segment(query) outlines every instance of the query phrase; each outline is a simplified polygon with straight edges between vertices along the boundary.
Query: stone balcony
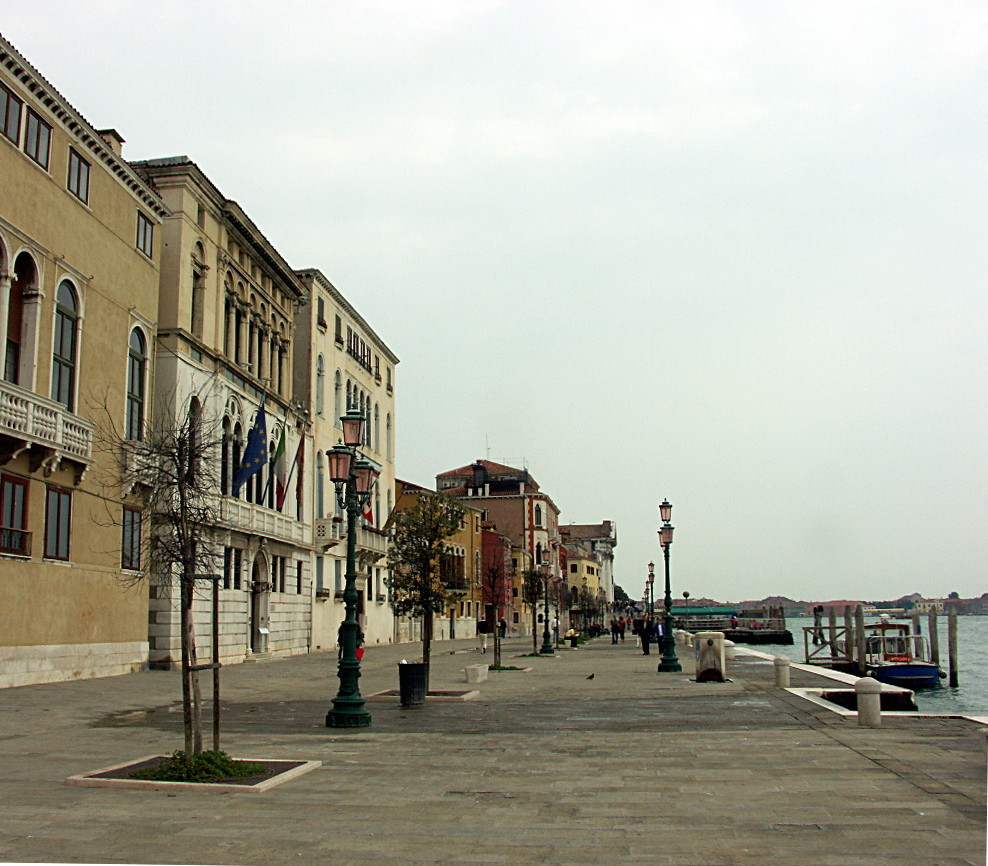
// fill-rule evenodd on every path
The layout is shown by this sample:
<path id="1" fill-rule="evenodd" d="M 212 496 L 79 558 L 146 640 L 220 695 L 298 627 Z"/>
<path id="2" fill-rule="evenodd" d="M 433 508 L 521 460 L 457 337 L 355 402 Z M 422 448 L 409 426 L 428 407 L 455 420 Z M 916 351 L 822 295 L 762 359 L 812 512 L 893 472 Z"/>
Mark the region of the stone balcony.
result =
<path id="1" fill-rule="evenodd" d="M 369 526 L 357 526 L 356 543 L 358 558 L 365 567 L 376 564 L 378 560 L 387 554 L 387 533 Z M 345 521 L 334 518 L 317 518 L 314 522 L 314 542 L 317 549 L 328 551 L 342 544 L 345 551 L 346 534 Z"/>
<path id="2" fill-rule="evenodd" d="M 219 523 L 233 529 L 298 545 L 303 544 L 306 539 L 306 525 L 282 513 L 272 509 L 227 496 L 218 497 L 218 507 Z"/>
<path id="3" fill-rule="evenodd" d="M 25 451 L 31 451 L 31 472 L 44 468 L 46 476 L 63 461 L 71 461 L 76 468 L 76 483 L 80 482 L 86 471 L 93 462 L 93 423 L 70 412 L 61 404 L 6 381 L 0 381 L 0 436 L 6 440 L 0 450 L 0 460 L 6 462 Z"/>

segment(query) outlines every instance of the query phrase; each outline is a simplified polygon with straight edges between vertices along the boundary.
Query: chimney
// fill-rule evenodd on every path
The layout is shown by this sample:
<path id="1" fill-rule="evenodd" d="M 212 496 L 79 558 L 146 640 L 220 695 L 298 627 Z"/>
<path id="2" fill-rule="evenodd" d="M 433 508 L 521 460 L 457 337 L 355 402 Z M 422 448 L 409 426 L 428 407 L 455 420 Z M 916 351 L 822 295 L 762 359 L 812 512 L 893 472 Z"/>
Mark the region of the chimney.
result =
<path id="1" fill-rule="evenodd" d="M 97 130 L 97 132 L 115 155 L 122 158 L 122 146 L 125 142 L 121 135 L 114 129 Z"/>
<path id="2" fill-rule="evenodd" d="M 487 477 L 486 469 L 479 460 L 471 466 L 471 469 L 473 474 L 472 487 L 478 490 L 483 487 Z"/>

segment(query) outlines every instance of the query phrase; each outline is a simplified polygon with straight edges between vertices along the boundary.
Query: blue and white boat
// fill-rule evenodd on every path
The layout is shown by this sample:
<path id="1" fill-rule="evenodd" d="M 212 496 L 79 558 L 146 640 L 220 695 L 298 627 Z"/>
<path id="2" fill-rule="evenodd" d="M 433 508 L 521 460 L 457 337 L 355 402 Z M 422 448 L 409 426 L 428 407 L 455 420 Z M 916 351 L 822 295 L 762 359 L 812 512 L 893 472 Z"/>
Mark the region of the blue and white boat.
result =
<path id="1" fill-rule="evenodd" d="M 909 625 L 904 623 L 893 623 L 884 619 L 878 623 L 866 626 L 866 665 L 870 674 L 881 682 L 912 690 L 938 687 L 945 674 L 937 665 L 925 660 L 929 657 L 924 636 L 911 634 Z"/>

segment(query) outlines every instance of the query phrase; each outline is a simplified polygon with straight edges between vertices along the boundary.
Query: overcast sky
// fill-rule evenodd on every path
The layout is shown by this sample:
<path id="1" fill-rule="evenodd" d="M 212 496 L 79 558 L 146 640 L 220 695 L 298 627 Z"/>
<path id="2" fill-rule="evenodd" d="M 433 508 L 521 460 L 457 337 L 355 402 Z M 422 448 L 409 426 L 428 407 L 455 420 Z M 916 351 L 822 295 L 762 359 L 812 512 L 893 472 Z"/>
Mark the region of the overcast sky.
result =
<path id="1" fill-rule="evenodd" d="M 640 598 L 649 558 L 659 562 L 657 502 L 673 502 L 672 591 L 735 601 L 781 593 L 801 600 L 988 592 L 986 350 L 988 154 L 988 4 L 943 2 L 703 3 L 455 2 L 63 2 L 6 5 L 2 32 L 92 124 L 118 128 L 130 160 L 186 153 L 247 212 L 294 267 L 320 267 L 402 360 L 397 372 L 399 477 L 419 483 L 480 457 L 526 466 L 561 510 L 561 523 L 617 521 L 617 582 Z"/>

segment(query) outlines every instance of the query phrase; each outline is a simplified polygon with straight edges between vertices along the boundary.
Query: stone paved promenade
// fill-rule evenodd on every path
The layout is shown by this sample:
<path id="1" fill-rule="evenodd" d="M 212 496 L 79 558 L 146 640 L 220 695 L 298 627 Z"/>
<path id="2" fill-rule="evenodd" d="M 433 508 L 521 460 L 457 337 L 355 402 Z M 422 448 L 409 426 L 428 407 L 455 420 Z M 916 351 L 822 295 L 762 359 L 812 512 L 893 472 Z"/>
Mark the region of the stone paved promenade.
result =
<path id="1" fill-rule="evenodd" d="M 882 729 L 868 729 L 772 686 L 772 664 L 748 657 L 730 665 L 731 683 L 698 685 L 685 673 L 656 675 L 657 654 L 644 658 L 631 640 L 613 647 L 604 637 L 553 659 L 513 659 L 535 668 L 529 672 L 492 673 L 478 700 L 403 710 L 396 704 L 369 703 L 374 725 L 350 733 L 326 729 L 323 720 L 337 687 L 335 655 L 325 654 L 225 668 L 225 748 L 236 757 L 322 760 L 323 767 L 263 794 L 129 792 L 64 786 L 63 777 L 181 747 L 180 679 L 173 673 L 150 672 L 108 679 L 0 690 L 0 861 L 219 864 L 530 864 L 787 864 L 859 864 L 985 864 L 985 745 L 981 726 L 959 719 L 887 719 Z M 462 666 L 491 658 L 475 652 L 474 641 L 446 641 L 435 646 L 432 688 L 464 688 Z M 416 654 L 416 646 L 368 648 L 361 685 L 364 695 L 397 686 L 396 661 Z M 792 685 L 815 685 L 815 673 L 795 673 Z M 530 651 L 530 640 L 509 640 L 510 653 Z"/>

